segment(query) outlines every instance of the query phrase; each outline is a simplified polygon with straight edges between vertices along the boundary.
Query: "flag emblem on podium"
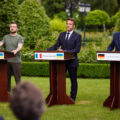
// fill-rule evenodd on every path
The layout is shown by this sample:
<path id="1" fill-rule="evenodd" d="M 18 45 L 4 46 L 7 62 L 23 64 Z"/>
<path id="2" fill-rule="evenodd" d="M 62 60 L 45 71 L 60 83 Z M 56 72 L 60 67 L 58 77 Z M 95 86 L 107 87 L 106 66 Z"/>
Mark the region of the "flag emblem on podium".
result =
<path id="1" fill-rule="evenodd" d="M 55 52 L 51 53 L 53 52 L 49 53 L 44 52 L 46 53 L 42 52 L 36 52 L 35 55 L 35 60 L 63 60 L 64 58 L 64 53 L 53 53 Z"/>
<path id="2" fill-rule="evenodd" d="M 39 54 L 39 58 L 42 58 L 42 54 Z"/>
<path id="3" fill-rule="evenodd" d="M 98 59 L 104 59 L 105 57 L 105 55 L 103 54 L 98 54 Z"/>
<path id="4" fill-rule="evenodd" d="M 4 52 L 0 52 L 0 59 L 4 59 Z"/>
<path id="5" fill-rule="evenodd" d="M 64 57 L 62 53 L 58 53 L 57 56 L 58 59 L 63 59 L 63 57 Z"/>
<path id="6" fill-rule="evenodd" d="M 35 59 L 39 59 L 42 58 L 42 54 L 36 53 L 35 54 Z"/>

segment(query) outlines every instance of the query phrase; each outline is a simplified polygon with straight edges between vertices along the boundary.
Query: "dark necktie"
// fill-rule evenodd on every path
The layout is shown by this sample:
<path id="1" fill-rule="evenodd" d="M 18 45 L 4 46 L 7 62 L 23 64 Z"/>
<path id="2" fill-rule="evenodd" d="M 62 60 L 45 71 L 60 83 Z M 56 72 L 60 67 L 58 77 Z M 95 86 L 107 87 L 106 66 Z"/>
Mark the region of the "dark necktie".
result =
<path id="1" fill-rule="evenodd" d="M 65 40 L 68 40 L 69 36 L 70 33 L 68 32 L 67 31 L 67 35 Z"/>

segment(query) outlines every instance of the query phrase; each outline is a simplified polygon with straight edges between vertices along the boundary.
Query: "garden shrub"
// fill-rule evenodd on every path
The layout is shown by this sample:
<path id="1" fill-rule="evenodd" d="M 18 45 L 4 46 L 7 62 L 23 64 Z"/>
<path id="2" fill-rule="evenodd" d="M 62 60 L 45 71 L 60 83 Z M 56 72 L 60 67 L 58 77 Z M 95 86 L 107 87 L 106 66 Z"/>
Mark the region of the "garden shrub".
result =
<path id="1" fill-rule="evenodd" d="M 80 53 L 78 53 L 78 58 L 80 63 L 87 63 L 96 62 L 96 50 L 92 44 L 94 43 L 87 43 L 84 49 L 84 47 L 81 48 Z"/>
<path id="2" fill-rule="evenodd" d="M 100 33 L 92 32 L 94 33 L 86 33 L 86 43 L 84 47 L 83 48 L 83 44 L 81 45 L 80 53 L 78 53 L 78 58 L 80 63 L 95 63 L 97 62 L 98 64 L 98 61 L 96 61 L 96 57 L 97 57 L 96 51 L 106 51 L 108 46 L 111 42 L 113 38 L 111 37 L 113 36 L 109 36 L 107 32 L 106 33 L 102 33 L 98 32 Z M 83 38 L 83 34 L 81 32 L 82 38 Z M 83 41 L 82 39 L 82 44 L 83 42 Z M 102 62 L 105 63 L 107 62 Z"/>
<path id="3" fill-rule="evenodd" d="M 116 22 L 114 31 L 117 32 L 119 32 L 120 30 L 120 18 L 116 20 L 118 21 Z"/>
<path id="4" fill-rule="evenodd" d="M 56 14 L 55 16 L 63 20 L 66 20 L 67 19 L 67 15 L 66 12 L 62 11 L 62 12 Z"/>
<path id="5" fill-rule="evenodd" d="M 120 9 L 112 18 L 112 23 L 115 25 L 117 21 L 120 17 Z"/>
<path id="6" fill-rule="evenodd" d="M 56 42 L 57 38 L 52 36 L 46 36 L 44 37 L 40 38 L 42 39 L 37 40 L 35 47 L 36 50 L 44 50 L 50 47 Z"/>
<path id="7" fill-rule="evenodd" d="M 79 66 L 77 75 L 78 77 L 93 78 L 109 78 L 110 74 L 110 68 L 109 64 L 90 64 L 86 63 L 88 64 L 82 63 L 80 63 Z"/>
<path id="8" fill-rule="evenodd" d="M 82 43 L 80 53 L 78 53 L 78 58 L 80 63 L 94 63 L 98 62 L 96 60 L 96 51 L 106 51 L 108 46 L 111 42 L 112 41 L 112 37 L 111 36 L 109 37 L 107 33 L 86 33 L 86 43 L 84 48 Z M 34 51 L 37 50 L 44 50 L 50 47 L 56 43 L 54 42 L 56 42 L 59 35 L 59 32 L 55 31 L 57 32 L 53 32 L 52 36 L 47 36 L 43 37 L 40 39 L 36 41 L 35 50 L 29 49 L 29 47 L 25 47 L 25 45 L 22 50 L 22 60 L 25 61 L 34 61 Z"/>
<path id="9" fill-rule="evenodd" d="M 34 49 L 36 42 L 36 41 L 44 36 L 50 35 L 50 25 L 48 16 L 46 14 L 44 9 L 41 5 L 37 0 L 25 0 L 20 6 L 20 10 L 19 8 L 20 14 L 20 30 L 19 30 L 21 34 L 22 34 L 24 38 L 25 46 L 29 46 L 32 49 Z"/>
<path id="10" fill-rule="evenodd" d="M 109 24 L 111 20 L 110 21 L 110 17 L 108 13 L 104 11 L 100 10 L 93 10 L 95 11 L 90 11 L 86 17 L 86 25 L 91 26 L 96 26 L 98 29 L 98 26 L 102 26 L 104 24 Z"/>
<path id="11" fill-rule="evenodd" d="M 53 18 L 55 14 L 60 13 L 58 12 L 64 11 L 65 7 L 65 1 L 63 0 L 40 0 L 43 2 L 41 2 L 45 8 L 46 10 L 46 12 L 50 18 Z"/>
<path id="12" fill-rule="evenodd" d="M 110 65 L 108 64 L 92 64 L 84 63 L 80 63 L 78 69 L 77 75 L 78 77 L 93 78 L 108 78 L 110 75 Z M 49 62 L 23 62 L 22 65 L 22 75 L 29 76 L 41 76 L 48 77 L 49 75 Z M 67 76 L 69 76 L 68 74 L 67 72 Z"/>
<path id="13" fill-rule="evenodd" d="M 23 46 L 21 54 L 22 58 L 22 61 L 28 61 L 31 62 L 29 61 L 34 61 L 34 50 L 29 49 L 29 47 L 25 47 Z"/>
<path id="14" fill-rule="evenodd" d="M 55 17 L 50 21 L 52 31 L 56 31 L 61 32 L 66 31 L 66 21 L 59 19 L 61 18 Z"/>
<path id="15" fill-rule="evenodd" d="M 9 33 L 9 26 L 11 22 L 18 22 L 18 1 L 16 0 L 0 0 L 0 41 L 3 37 L 3 36 Z"/>
<path id="16" fill-rule="evenodd" d="M 22 65 L 22 75 L 29 76 L 49 76 L 49 63 L 47 62 L 23 62 Z"/>
<path id="17" fill-rule="evenodd" d="M 101 46 L 102 42 L 102 37 L 100 36 L 96 36 L 92 37 L 86 37 L 86 42 L 90 43 L 88 42 L 93 42 L 97 45 L 95 46 Z"/>
<path id="18" fill-rule="evenodd" d="M 100 10 L 93 10 L 95 11 L 90 11 L 86 17 L 86 25 L 87 25 L 90 26 L 88 25 L 98 26 L 104 24 L 109 24 L 110 20 L 109 14 L 107 12 Z"/>

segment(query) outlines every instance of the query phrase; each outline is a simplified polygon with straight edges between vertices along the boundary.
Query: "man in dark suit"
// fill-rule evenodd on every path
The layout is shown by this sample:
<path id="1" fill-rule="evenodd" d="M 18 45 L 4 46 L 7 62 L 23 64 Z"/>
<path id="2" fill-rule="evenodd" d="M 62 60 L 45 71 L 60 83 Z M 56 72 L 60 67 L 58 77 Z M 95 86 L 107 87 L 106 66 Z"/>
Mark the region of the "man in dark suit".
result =
<path id="1" fill-rule="evenodd" d="M 1 116 L 0 115 L 0 120 L 4 120 L 5 119 Z"/>
<path id="2" fill-rule="evenodd" d="M 115 47 L 116 51 L 120 51 L 120 32 L 115 32 L 117 33 L 114 33 L 112 42 L 111 43 L 108 47 L 107 51 L 112 51 Z"/>
<path id="3" fill-rule="evenodd" d="M 75 59 L 66 61 L 66 70 L 68 70 L 71 81 L 71 95 L 70 97 L 75 101 L 77 93 L 77 86 L 78 88 L 77 79 L 77 72 L 78 62 L 77 53 L 79 53 L 81 46 L 81 35 L 76 32 L 73 30 L 75 27 L 75 20 L 72 18 L 68 18 L 66 21 L 66 27 L 67 31 L 65 32 L 61 32 L 56 43 L 56 44 L 46 50 L 53 50 L 66 51 L 71 52 L 75 54 Z M 62 46 L 61 47 L 61 48 L 58 47 Z"/>

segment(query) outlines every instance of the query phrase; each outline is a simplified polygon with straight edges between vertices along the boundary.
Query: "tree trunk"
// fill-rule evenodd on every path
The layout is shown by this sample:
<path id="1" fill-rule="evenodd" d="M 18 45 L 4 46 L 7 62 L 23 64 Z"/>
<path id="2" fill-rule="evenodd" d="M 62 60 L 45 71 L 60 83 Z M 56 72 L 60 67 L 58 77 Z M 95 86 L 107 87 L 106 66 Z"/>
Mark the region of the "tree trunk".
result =
<path id="1" fill-rule="evenodd" d="M 103 24 L 103 32 L 106 32 L 106 26 L 107 25 Z"/>
<path id="2" fill-rule="evenodd" d="M 96 30 L 98 33 L 98 26 L 96 26 Z"/>

